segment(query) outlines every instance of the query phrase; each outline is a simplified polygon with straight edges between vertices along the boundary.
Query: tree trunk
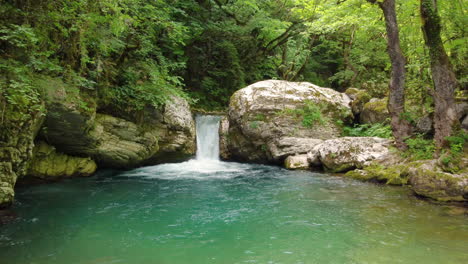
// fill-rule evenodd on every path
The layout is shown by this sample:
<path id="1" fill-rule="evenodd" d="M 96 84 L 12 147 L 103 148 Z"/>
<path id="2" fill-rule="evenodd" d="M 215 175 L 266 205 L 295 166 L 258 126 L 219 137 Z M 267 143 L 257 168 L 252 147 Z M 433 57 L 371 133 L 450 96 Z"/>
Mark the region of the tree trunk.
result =
<path id="1" fill-rule="evenodd" d="M 434 138 L 436 147 L 436 156 L 438 156 L 442 148 L 447 147 L 447 142 L 446 137 L 450 136 L 454 128 L 458 123 L 456 113 L 454 95 L 455 89 L 458 84 L 451 64 L 443 46 L 440 34 L 441 32 L 441 23 L 440 18 L 437 12 L 437 0 L 420 0 L 420 7 L 422 23 L 422 28 L 424 35 L 425 42 L 429 50 L 431 65 L 431 73 L 435 89 L 434 96 L 434 120 L 435 134 Z"/>
<path id="2" fill-rule="evenodd" d="M 403 54 L 400 46 L 399 33 L 395 8 L 395 0 L 387 0 L 379 2 L 379 6 L 382 10 L 384 14 L 387 34 L 387 39 L 388 53 L 392 64 L 391 77 L 389 85 L 389 90 L 388 109 L 391 116 L 391 123 L 393 135 L 395 139 L 397 147 L 401 150 L 405 150 L 407 146 L 404 141 L 411 133 L 411 125 L 407 120 L 403 119 L 403 115 L 405 112 L 405 76 L 406 72 L 405 68 L 406 60 Z"/>

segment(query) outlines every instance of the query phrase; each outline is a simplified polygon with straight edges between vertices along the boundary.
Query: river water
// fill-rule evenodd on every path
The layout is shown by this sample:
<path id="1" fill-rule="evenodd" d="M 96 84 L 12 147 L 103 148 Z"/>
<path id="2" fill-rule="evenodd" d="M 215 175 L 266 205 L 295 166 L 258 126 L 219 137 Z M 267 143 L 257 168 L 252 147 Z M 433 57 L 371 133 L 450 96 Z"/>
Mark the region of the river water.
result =
<path id="1" fill-rule="evenodd" d="M 271 263 L 468 263 L 468 219 L 459 208 L 436 205 L 414 198 L 408 189 L 360 182 L 332 175 L 302 171 L 289 171 L 278 167 L 224 162 L 213 159 L 203 159 L 199 158 L 184 163 L 159 165 L 127 171 L 102 171 L 92 177 L 18 188 L 14 210 L 18 217 L 15 221 L 0 227 L 0 264 L 104 264 L 117 263 L 142 264 Z"/>

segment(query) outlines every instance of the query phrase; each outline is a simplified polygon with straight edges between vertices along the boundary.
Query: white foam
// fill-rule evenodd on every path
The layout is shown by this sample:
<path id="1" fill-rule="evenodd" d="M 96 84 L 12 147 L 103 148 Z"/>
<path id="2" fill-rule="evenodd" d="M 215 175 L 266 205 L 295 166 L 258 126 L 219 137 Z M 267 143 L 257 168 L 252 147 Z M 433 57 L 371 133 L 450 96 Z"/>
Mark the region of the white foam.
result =
<path id="1" fill-rule="evenodd" d="M 140 177 L 152 179 L 166 179 L 170 180 L 183 179 L 197 179 L 201 180 L 208 179 L 228 179 L 244 175 L 248 170 L 252 168 L 252 165 L 232 162 L 226 162 L 215 160 L 194 160 L 196 159 L 185 162 L 164 164 L 140 168 L 122 174 L 119 176 L 132 177 Z"/>

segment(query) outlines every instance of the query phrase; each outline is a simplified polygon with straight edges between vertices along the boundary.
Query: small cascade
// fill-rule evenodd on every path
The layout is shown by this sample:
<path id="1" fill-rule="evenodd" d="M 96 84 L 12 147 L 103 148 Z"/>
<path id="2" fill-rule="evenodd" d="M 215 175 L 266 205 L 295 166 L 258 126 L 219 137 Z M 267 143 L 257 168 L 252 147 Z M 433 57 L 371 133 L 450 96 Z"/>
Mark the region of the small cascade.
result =
<path id="1" fill-rule="evenodd" d="M 196 122 L 197 147 L 196 160 L 219 160 L 219 127 L 221 116 L 203 115 L 196 115 Z"/>

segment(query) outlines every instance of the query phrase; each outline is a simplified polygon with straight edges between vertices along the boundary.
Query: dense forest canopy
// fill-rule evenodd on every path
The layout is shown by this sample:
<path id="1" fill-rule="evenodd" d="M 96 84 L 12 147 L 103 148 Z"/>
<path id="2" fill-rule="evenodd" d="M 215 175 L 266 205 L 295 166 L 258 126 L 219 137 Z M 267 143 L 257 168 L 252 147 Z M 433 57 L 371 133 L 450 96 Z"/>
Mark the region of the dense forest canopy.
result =
<path id="1" fill-rule="evenodd" d="M 387 51 L 385 23 L 383 13 L 372 1 L 359 0 L 95 0 L 70 1 L 66 0 L 3 0 L 0 6 L 0 80 L 2 105 L 8 104 L 27 109 L 36 108 L 48 80 L 58 78 L 74 89 L 97 99 L 100 111 L 125 111 L 142 109 L 146 105 L 160 106 L 174 94 L 186 97 L 193 105 L 206 109 L 226 108 L 231 93 L 246 85 L 262 79 L 279 79 L 310 82 L 342 91 L 349 87 L 365 89 L 374 97 L 382 97 L 388 94 L 391 64 Z M 401 47 L 406 60 L 406 100 L 408 116 L 419 116 L 433 111 L 432 85 L 429 50 L 424 44 L 418 0 L 396 1 Z M 464 0 L 438 1 L 438 12 L 442 23 L 441 38 L 459 83 L 455 93 L 460 97 L 465 96 L 467 84 L 467 19 Z M 81 102 L 84 107 L 91 102 Z"/>

